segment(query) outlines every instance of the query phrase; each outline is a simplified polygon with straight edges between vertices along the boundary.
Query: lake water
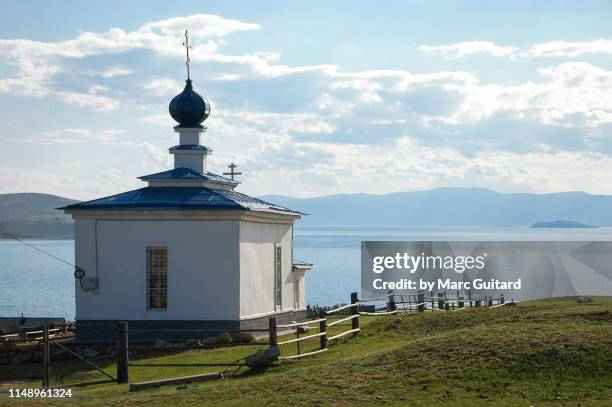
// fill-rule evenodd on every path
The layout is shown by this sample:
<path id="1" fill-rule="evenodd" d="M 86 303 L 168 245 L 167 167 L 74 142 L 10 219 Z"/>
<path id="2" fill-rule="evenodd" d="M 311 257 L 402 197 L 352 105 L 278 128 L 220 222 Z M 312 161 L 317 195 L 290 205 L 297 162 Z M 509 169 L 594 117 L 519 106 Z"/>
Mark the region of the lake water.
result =
<path id="1" fill-rule="evenodd" d="M 360 290 L 360 241 L 365 240 L 508 240 L 612 240 L 612 228 L 586 229 L 477 228 L 425 228 L 403 227 L 303 227 L 295 229 L 294 259 L 314 263 L 314 268 L 307 276 L 307 303 L 314 305 L 330 305 L 349 301 L 350 292 Z M 0 240 L 0 316 L 18 316 L 22 314 L 32 317 L 63 317 L 74 320 L 74 279 L 71 267 L 42 254 L 19 242 L 10 240 Z M 70 262 L 74 260 L 74 242 L 70 240 L 31 240 L 32 244 Z"/>

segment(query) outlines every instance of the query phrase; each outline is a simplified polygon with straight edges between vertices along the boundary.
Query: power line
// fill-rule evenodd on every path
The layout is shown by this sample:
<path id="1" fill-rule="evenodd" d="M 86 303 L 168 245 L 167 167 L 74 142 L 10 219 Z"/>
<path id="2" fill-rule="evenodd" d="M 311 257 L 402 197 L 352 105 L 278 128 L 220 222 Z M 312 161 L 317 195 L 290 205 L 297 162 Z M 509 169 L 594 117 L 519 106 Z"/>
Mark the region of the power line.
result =
<path id="1" fill-rule="evenodd" d="M 9 237 L 26 245 L 33 249 L 38 251 L 59 261 L 75 268 L 75 270 L 79 268 L 75 265 L 50 253 L 31 244 L 1 229 L 0 228 L 0 233 L 2 233 Z"/>

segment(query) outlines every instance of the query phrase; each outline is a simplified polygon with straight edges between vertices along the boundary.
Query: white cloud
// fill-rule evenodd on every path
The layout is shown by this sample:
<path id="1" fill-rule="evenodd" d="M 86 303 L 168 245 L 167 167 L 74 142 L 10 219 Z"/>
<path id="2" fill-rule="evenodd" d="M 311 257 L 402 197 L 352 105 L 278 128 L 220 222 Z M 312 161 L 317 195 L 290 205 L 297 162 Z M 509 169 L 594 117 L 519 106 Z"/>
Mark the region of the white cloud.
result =
<path id="1" fill-rule="evenodd" d="M 578 41 L 574 42 L 564 41 L 550 41 L 533 45 L 529 50 L 524 53 L 524 56 L 531 57 L 574 57 L 586 54 L 608 54 L 612 53 L 612 40 L 602 38 L 591 41 Z"/>
<path id="2" fill-rule="evenodd" d="M 161 167 L 168 168 L 170 167 L 172 161 L 170 156 L 167 150 L 163 150 L 155 145 L 148 142 L 144 142 L 137 145 L 139 148 L 143 149 L 147 156 L 152 162 Z"/>
<path id="3" fill-rule="evenodd" d="M 129 75 L 133 73 L 133 71 L 129 69 L 118 67 L 111 67 L 107 69 L 97 73 L 99 75 L 102 77 L 107 79 L 116 77 Z"/>
<path id="4" fill-rule="evenodd" d="M 117 168 L 111 168 L 111 169 L 100 171 L 99 174 L 103 177 L 110 180 L 116 180 L 122 178 L 123 174 L 122 170 Z"/>
<path id="5" fill-rule="evenodd" d="M 450 148 L 442 147 L 428 147 L 407 136 L 399 139 L 392 147 L 378 146 L 325 144 L 316 147 L 331 154 L 331 159 L 318 159 L 317 151 L 307 151 L 306 154 L 315 154 L 309 167 L 285 164 L 281 167 L 271 165 L 264 167 L 257 165 L 257 160 L 249 160 L 245 156 L 237 161 L 246 178 L 240 189 L 250 194 L 265 193 L 298 196 L 315 196 L 362 191 L 373 193 L 422 190 L 444 186 L 482 186 L 505 192 L 555 192 L 571 190 L 582 190 L 594 193 L 612 193 L 606 180 L 612 170 L 612 157 L 596 153 L 574 152 L 538 153 L 517 154 L 508 152 L 491 151 L 470 156 L 466 156 Z M 269 154 L 262 150 L 265 155 L 259 156 L 259 162 L 267 161 Z M 281 152 L 289 160 L 293 157 L 286 151 Z M 293 144 L 293 148 L 301 148 Z"/>
<path id="6" fill-rule="evenodd" d="M 42 171 L 29 168 L 18 168 L 0 167 L 0 189 L 5 193 L 33 192 L 54 194 L 66 197 L 72 199 L 85 196 L 96 196 L 104 192 L 97 183 L 85 180 L 79 175 L 72 176 L 54 173 L 50 171 Z"/>
<path id="7" fill-rule="evenodd" d="M 142 122 L 147 123 L 153 124 L 164 127 L 169 128 L 172 124 L 173 123 L 172 119 L 169 114 L 170 113 L 166 113 L 162 114 L 150 116 L 149 116 L 142 118 L 141 119 Z"/>
<path id="8" fill-rule="evenodd" d="M 243 79 L 244 77 L 243 75 L 235 74 L 228 74 L 224 73 L 222 74 L 216 75 L 211 78 L 210 79 L 214 81 L 235 81 Z"/>
<path id="9" fill-rule="evenodd" d="M 92 55 L 123 52 L 135 49 L 149 49 L 162 53 L 178 54 L 182 52 L 178 42 L 181 38 L 186 28 L 190 29 L 190 35 L 194 38 L 207 38 L 224 37 L 235 31 L 256 30 L 261 27 L 256 24 L 246 23 L 214 15 L 196 14 L 185 17 L 178 17 L 152 22 L 144 25 L 134 31 L 126 31 L 120 28 L 112 28 L 102 33 L 84 32 L 74 39 L 56 42 L 48 42 L 34 41 L 26 39 L 0 40 L 0 50 L 4 51 L 6 57 L 17 61 L 22 58 L 30 59 L 35 56 L 41 58 L 51 57 L 80 58 Z M 196 46 L 206 48 L 215 48 L 214 43 L 204 43 Z"/>
<path id="10" fill-rule="evenodd" d="M 587 63 L 568 62 L 538 69 L 539 80 L 515 85 L 483 84 L 472 74 L 460 71 L 419 74 L 395 70 L 378 70 L 354 72 L 326 71 L 295 76 L 289 98 L 296 94 L 304 98 L 299 107 L 283 111 L 283 96 L 279 95 L 277 111 L 235 108 L 213 104 L 213 113 L 206 123 L 210 130 L 205 135 L 214 141 L 243 135 L 236 145 L 244 146 L 244 139 L 255 139 L 254 134 L 261 134 L 261 141 L 267 134 L 288 136 L 293 142 L 379 144 L 395 139 L 411 131 L 424 140 L 443 140 L 461 151 L 496 150 L 527 150 L 538 151 L 549 148 L 600 150 L 604 132 L 603 127 L 612 123 L 612 72 Z M 142 121 L 170 128 L 173 123 L 167 112 L 157 115 L 145 117 Z M 576 129 L 564 139 L 559 128 Z M 522 134 L 522 144 L 512 143 L 518 135 L 512 135 L 513 130 Z M 271 81 L 269 90 L 273 96 L 281 90 Z M 251 102 L 261 96 L 254 95 Z M 246 98 L 251 97 L 246 88 Z"/>
<path id="11" fill-rule="evenodd" d="M 108 55 L 136 50 L 150 50 L 156 56 L 171 56 L 182 63 L 184 50 L 179 46 L 184 27 L 190 27 L 193 39 L 192 62 L 206 62 L 207 79 L 219 82 L 206 86 L 220 102 L 215 103 L 202 142 L 216 149 L 210 164 L 220 173 L 230 160 L 238 161 L 245 173 L 243 191 L 256 193 L 271 192 L 304 195 L 362 191 L 381 192 L 465 184 L 538 190 L 580 189 L 579 174 L 591 176 L 583 188 L 600 193 L 607 179 L 605 173 L 612 168 L 610 160 L 593 152 L 612 153 L 609 129 L 612 122 L 612 72 L 585 62 L 568 62 L 537 69 L 532 80 L 517 84 L 483 83 L 473 72 L 449 71 L 422 73 L 384 69 L 351 72 L 336 65 L 291 66 L 280 63 L 279 53 L 255 51 L 242 55 L 222 54 L 225 37 L 232 32 L 259 29 L 258 25 L 215 16 L 197 15 L 150 22 L 131 32 L 117 28 L 101 33 L 85 33 L 66 41 L 47 43 L 25 40 L 0 40 L 0 57 L 18 68 L 17 75 L 0 80 L 0 91 L 55 99 L 97 111 L 110 111 L 128 107 L 136 97 L 142 122 L 163 126 L 171 137 L 174 123 L 164 108 L 150 102 L 149 96 L 174 96 L 184 85 L 162 73 L 158 77 L 152 67 L 145 75 L 154 79 L 146 83 L 124 79 L 131 88 L 121 88 L 121 76 L 137 73 L 140 67 L 121 63 L 89 72 L 81 90 L 61 85 L 81 72 L 71 64 L 94 55 Z M 119 139 L 120 130 L 61 129 L 22 141 L 52 144 L 93 142 L 130 145 L 147 156 L 156 169 L 171 168 L 171 155 L 154 143 Z M 456 59 L 482 53 L 502 57 L 524 56 L 515 46 L 500 46 L 485 40 L 438 46 L 422 46 L 421 50 Z M 531 56 L 582 55 L 587 48 L 605 53 L 608 45 L 554 46 L 533 45 Z M 98 169 L 91 172 L 107 179 L 120 176 L 116 168 L 106 171 Z"/>
<path id="12" fill-rule="evenodd" d="M 612 53 L 612 39 L 601 38 L 590 41 L 569 41 L 557 40 L 534 44 L 525 51 L 520 52 L 518 47 L 514 46 L 503 46 L 497 45 L 490 41 L 469 41 L 443 45 L 422 45 L 418 47 L 421 51 L 430 54 L 439 54 L 450 59 L 456 59 L 477 54 L 487 54 L 498 57 L 529 57 L 533 58 L 548 57 L 564 57 L 571 58 L 586 54 L 608 54 Z"/>
<path id="13" fill-rule="evenodd" d="M 260 26 L 214 15 L 197 14 L 184 17 L 177 17 L 148 23 L 133 31 L 126 31 L 120 28 L 114 28 L 102 33 L 85 32 L 73 39 L 55 42 L 46 42 L 23 39 L 0 39 L 0 57 L 8 63 L 18 67 L 18 73 L 13 77 L 0 80 L 0 92 L 39 97 L 49 96 L 54 97 L 65 103 L 90 108 L 97 111 L 107 111 L 116 110 L 120 105 L 119 101 L 109 96 L 103 97 L 80 92 L 57 89 L 53 82 L 55 76 L 66 71 L 66 67 L 62 63 L 62 59 L 80 59 L 90 56 L 105 54 L 115 54 L 137 49 L 148 49 L 160 55 L 182 56 L 183 51 L 180 46 L 181 36 L 185 28 L 189 28 L 194 41 L 192 53 L 203 60 L 225 60 L 229 62 L 239 61 L 242 57 L 251 64 L 257 64 L 260 59 L 264 64 L 270 55 L 238 57 L 215 55 L 218 45 L 217 40 L 237 31 L 258 30 Z M 108 78 L 126 75 L 133 71 L 124 68 L 112 67 L 100 73 L 101 77 Z"/>
<path id="14" fill-rule="evenodd" d="M 140 32 L 154 32 L 158 31 L 162 34 L 171 36 L 182 35 L 185 31 L 185 27 L 189 28 L 190 35 L 197 37 L 224 37 L 233 32 L 258 30 L 262 27 L 258 24 L 246 23 L 237 20 L 229 19 L 217 15 L 201 14 L 196 14 L 185 17 L 176 17 L 158 21 L 147 24 L 139 29 Z"/>
<path id="15" fill-rule="evenodd" d="M 120 105 L 119 101 L 109 97 L 92 94 L 88 94 L 75 92 L 59 91 L 51 93 L 59 100 L 67 104 L 90 108 L 95 111 L 112 111 L 117 109 Z"/>
<path id="16" fill-rule="evenodd" d="M 419 47 L 420 50 L 429 53 L 437 53 L 450 59 L 462 58 L 470 55 L 481 54 L 487 54 L 498 57 L 505 57 L 512 56 L 518 51 L 517 47 L 511 46 L 499 46 L 490 41 L 467 41 L 452 44 L 435 46 L 429 45 L 423 45 Z"/>
<path id="17" fill-rule="evenodd" d="M 159 78 L 150 81 L 144 84 L 143 87 L 149 94 L 157 96 L 173 96 L 179 93 L 182 89 L 184 85 L 174 79 L 170 78 Z"/>
<path id="18" fill-rule="evenodd" d="M 66 129 L 61 129 L 43 132 L 40 137 L 34 138 L 21 138 L 17 140 L 21 142 L 44 144 L 71 144 L 95 141 L 100 142 L 111 142 L 115 140 L 118 135 L 126 133 L 125 130 L 112 129 L 95 131 L 83 128 L 64 128 Z"/>
<path id="19" fill-rule="evenodd" d="M 537 70 L 545 80 L 538 83 L 529 82 L 512 86 L 492 85 L 482 85 L 468 86 L 461 90 L 465 97 L 459 108 L 446 119 L 456 123 L 471 123 L 484 120 L 500 112 L 513 112 L 520 119 L 534 119 L 543 124 L 552 124 L 571 127 L 594 126 L 612 122 L 612 71 L 608 71 L 584 62 L 569 62 Z"/>
<path id="20" fill-rule="evenodd" d="M 90 86 L 88 90 L 88 93 L 92 95 L 96 95 L 102 93 L 108 93 L 110 89 L 108 87 L 101 85 L 92 85 L 94 86 Z"/>

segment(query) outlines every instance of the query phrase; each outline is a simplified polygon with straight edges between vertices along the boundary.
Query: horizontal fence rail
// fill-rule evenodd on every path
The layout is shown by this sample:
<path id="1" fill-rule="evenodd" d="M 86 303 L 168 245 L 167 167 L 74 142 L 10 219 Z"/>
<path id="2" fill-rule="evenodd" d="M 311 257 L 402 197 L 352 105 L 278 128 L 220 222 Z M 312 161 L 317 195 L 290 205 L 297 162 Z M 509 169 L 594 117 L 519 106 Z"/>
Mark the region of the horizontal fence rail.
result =
<path id="1" fill-rule="evenodd" d="M 361 299 L 359 300 L 361 303 L 377 301 L 385 300 L 391 296 L 392 295 L 393 295 L 392 293 L 388 293 L 388 294 L 377 297 Z"/>
<path id="2" fill-rule="evenodd" d="M 358 307 L 359 304 L 357 303 L 353 303 L 351 304 L 347 304 L 331 310 L 326 311 L 327 315 L 337 313 L 346 309 L 357 307 Z"/>
<path id="3" fill-rule="evenodd" d="M 357 318 L 360 316 L 357 314 L 353 315 L 351 315 L 347 317 L 339 319 L 327 324 L 327 328 L 328 327 L 334 326 L 346 321 L 351 320 L 355 318 Z"/>
<path id="4" fill-rule="evenodd" d="M 17 329 L 13 328 L 13 332 L 8 332 L 0 335 L 0 342 L 24 342 L 39 341 L 43 339 L 44 333 L 44 326 L 41 325 L 37 327 L 23 328 Z M 74 325 L 69 322 L 68 323 L 54 324 L 49 324 L 48 334 L 50 338 L 61 336 L 72 336 L 74 333 Z"/>
<path id="5" fill-rule="evenodd" d="M 298 322 L 290 324 L 281 325 L 277 325 L 277 328 L 286 328 L 304 326 L 310 324 L 318 323 L 319 322 L 325 320 L 324 317 L 323 319 L 309 320 L 302 322 Z"/>

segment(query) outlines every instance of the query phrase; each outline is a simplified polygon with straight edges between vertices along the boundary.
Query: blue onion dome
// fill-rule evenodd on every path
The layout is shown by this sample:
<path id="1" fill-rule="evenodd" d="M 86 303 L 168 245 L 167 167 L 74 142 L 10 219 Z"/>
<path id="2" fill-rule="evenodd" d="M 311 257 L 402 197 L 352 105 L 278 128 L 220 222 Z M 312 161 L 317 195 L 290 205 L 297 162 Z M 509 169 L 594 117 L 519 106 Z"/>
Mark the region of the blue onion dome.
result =
<path id="1" fill-rule="evenodd" d="M 204 97 L 193 90 L 192 81 L 188 78 L 186 81 L 186 85 L 183 91 L 172 99 L 169 106 L 169 112 L 173 119 L 179 123 L 179 127 L 201 127 L 201 123 L 209 116 L 211 108 L 209 101 Z"/>

